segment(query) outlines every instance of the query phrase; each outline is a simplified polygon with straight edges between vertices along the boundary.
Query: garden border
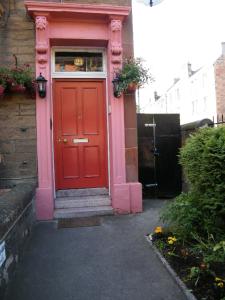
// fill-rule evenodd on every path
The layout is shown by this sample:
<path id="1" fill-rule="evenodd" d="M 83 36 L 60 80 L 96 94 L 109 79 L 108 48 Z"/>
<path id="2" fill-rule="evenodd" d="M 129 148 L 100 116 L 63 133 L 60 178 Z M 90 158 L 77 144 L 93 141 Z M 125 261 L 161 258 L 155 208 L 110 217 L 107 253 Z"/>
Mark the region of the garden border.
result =
<path id="1" fill-rule="evenodd" d="M 154 245 L 148 236 L 145 236 L 145 237 L 147 241 L 151 246 L 151 247 L 156 255 L 157 256 L 173 279 L 177 284 L 184 294 L 188 300 L 197 300 L 197 299 L 190 291 L 187 287 L 179 277 L 175 271 L 174 271 L 167 261 L 158 250 Z"/>

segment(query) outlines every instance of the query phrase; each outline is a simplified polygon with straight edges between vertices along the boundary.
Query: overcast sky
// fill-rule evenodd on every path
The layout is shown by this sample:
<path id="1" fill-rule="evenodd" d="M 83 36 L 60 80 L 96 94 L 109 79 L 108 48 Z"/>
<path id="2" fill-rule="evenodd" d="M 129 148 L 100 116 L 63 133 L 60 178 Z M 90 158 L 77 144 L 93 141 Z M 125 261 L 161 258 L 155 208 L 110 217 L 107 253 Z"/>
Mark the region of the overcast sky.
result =
<path id="1" fill-rule="evenodd" d="M 212 62 L 221 55 L 221 42 L 225 41 L 225 0 L 164 0 L 161 4 L 151 7 L 141 4 L 141 0 L 133 0 L 134 43 L 135 47 L 135 56 L 145 58 L 156 80 L 154 87 L 161 93 L 169 87 L 172 83 L 174 78 L 178 76 L 180 68 L 189 61 L 193 66 L 194 70 L 210 62 Z"/>

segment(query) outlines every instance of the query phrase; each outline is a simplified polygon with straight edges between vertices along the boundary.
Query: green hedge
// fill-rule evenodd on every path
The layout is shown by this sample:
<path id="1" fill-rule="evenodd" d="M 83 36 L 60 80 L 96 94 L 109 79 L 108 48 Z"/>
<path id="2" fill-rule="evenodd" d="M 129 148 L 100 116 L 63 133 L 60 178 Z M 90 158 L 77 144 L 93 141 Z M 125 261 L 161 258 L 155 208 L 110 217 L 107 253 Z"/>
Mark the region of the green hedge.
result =
<path id="1" fill-rule="evenodd" d="M 162 215 L 163 220 L 167 222 L 178 235 L 184 239 L 189 239 L 197 236 L 206 240 L 211 235 L 215 240 L 219 240 L 225 236 L 225 127 L 218 127 L 216 128 L 208 128 L 200 129 L 187 140 L 186 145 L 180 150 L 180 162 L 190 186 L 190 191 L 187 193 L 183 193 L 179 196 L 173 202 L 168 205 Z"/>

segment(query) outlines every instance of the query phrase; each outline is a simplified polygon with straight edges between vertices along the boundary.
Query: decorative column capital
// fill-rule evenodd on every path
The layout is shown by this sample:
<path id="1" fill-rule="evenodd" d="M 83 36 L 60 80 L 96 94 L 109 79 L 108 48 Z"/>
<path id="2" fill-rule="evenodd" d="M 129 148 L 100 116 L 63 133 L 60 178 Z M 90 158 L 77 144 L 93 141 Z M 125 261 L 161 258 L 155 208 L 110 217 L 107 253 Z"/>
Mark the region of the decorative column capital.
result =
<path id="1" fill-rule="evenodd" d="M 45 30 L 48 24 L 47 18 L 44 16 L 36 16 L 35 21 L 37 31 L 38 30 Z"/>
<path id="2" fill-rule="evenodd" d="M 121 20 L 113 19 L 111 21 L 111 29 L 113 32 L 120 31 L 121 31 L 122 27 L 122 22 Z"/>
<path id="3" fill-rule="evenodd" d="M 41 73 L 45 74 L 46 66 L 47 68 L 48 58 L 49 45 L 48 28 L 48 24 L 49 24 L 47 19 L 48 15 L 43 13 L 43 14 L 35 16 L 36 34 L 36 60 L 40 69 L 38 73 L 42 72 Z"/>
<path id="4" fill-rule="evenodd" d="M 111 61 L 113 65 L 116 65 L 117 69 L 122 63 L 122 50 L 123 52 L 122 45 L 122 21 L 120 18 L 120 17 L 113 16 L 110 20 L 110 27 L 111 35 L 110 33 L 111 39 Z"/>
<path id="5" fill-rule="evenodd" d="M 115 42 L 113 43 L 112 43 L 111 47 L 111 51 L 113 55 L 120 55 L 122 52 L 122 48 L 121 43 Z"/>

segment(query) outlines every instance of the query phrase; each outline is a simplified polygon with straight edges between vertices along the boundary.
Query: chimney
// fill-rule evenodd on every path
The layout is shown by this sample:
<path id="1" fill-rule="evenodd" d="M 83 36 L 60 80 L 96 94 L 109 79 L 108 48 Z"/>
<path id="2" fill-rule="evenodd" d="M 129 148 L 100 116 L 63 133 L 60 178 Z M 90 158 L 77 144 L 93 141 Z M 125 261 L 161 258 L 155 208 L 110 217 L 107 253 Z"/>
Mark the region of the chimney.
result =
<path id="1" fill-rule="evenodd" d="M 222 49 L 222 55 L 225 56 L 225 42 L 223 42 L 221 43 Z"/>
<path id="2" fill-rule="evenodd" d="M 191 63 L 188 63 L 187 65 L 188 69 L 188 73 L 189 77 L 192 76 L 193 72 L 192 70 Z"/>
<path id="3" fill-rule="evenodd" d="M 181 79 L 179 78 L 174 78 L 174 85 Z"/>
<path id="4" fill-rule="evenodd" d="M 157 92 L 158 91 L 154 91 L 154 98 L 156 102 L 160 97 Z"/>

